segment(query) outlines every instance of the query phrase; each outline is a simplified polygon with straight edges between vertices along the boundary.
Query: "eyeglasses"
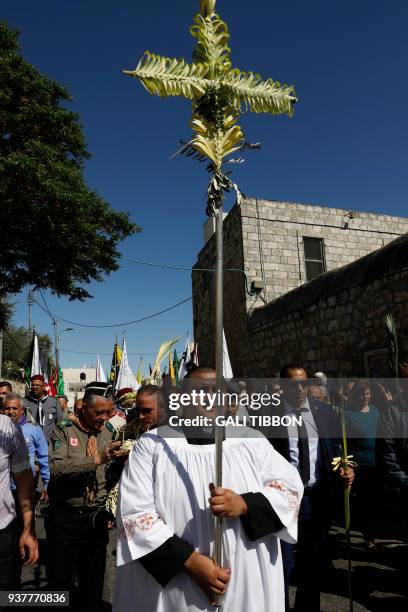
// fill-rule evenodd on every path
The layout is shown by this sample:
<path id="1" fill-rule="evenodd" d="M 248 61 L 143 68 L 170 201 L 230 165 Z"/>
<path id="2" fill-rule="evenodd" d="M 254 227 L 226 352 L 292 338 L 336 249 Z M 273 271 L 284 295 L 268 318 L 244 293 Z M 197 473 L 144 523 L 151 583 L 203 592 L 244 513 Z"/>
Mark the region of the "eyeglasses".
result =
<path id="1" fill-rule="evenodd" d="M 306 389 L 309 385 L 309 381 L 307 380 L 299 379 L 301 380 L 286 379 L 283 381 L 282 379 L 282 386 L 284 386 L 292 388 L 296 388 L 300 386 L 304 389 Z"/>

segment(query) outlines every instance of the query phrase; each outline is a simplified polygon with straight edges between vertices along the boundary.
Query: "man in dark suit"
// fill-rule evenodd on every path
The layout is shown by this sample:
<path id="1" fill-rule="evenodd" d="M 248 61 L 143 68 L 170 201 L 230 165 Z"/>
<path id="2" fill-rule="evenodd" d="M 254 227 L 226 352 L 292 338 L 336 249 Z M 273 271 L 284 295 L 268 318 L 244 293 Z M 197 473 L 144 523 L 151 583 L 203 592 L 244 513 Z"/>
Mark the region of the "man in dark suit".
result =
<path id="1" fill-rule="evenodd" d="M 376 444 L 376 456 L 377 466 L 391 489 L 392 494 L 396 496 L 405 509 L 406 514 L 408 514 L 408 359 L 399 365 L 399 379 L 398 383 L 399 391 L 393 396 L 388 397 L 386 404 L 381 412 L 378 425 Z"/>
<path id="2" fill-rule="evenodd" d="M 333 499 L 338 486 L 351 486 L 354 478 L 354 471 L 350 468 L 333 473 L 331 462 L 334 457 L 340 456 L 340 430 L 336 415 L 330 406 L 311 397 L 307 397 L 308 380 L 305 368 L 298 364 L 288 364 L 283 367 L 280 374 L 282 391 L 282 401 L 279 409 L 281 415 L 302 416 L 302 425 L 283 427 L 271 441 L 277 451 L 297 468 L 302 479 L 305 489 L 299 512 L 298 543 L 294 545 L 281 542 L 285 576 L 286 606 L 289 610 L 288 598 L 289 582 L 292 573 L 296 576 L 297 588 L 295 606 L 295 611 L 320 612 L 320 591 L 319 578 L 322 574 L 325 558 L 325 541 L 332 518 Z"/>
<path id="3" fill-rule="evenodd" d="M 64 415 L 56 399 L 48 395 L 45 391 L 45 380 L 43 375 L 39 374 L 31 377 L 30 381 L 31 385 L 29 392 L 23 400 L 24 407 L 31 415 L 35 423 L 39 424 L 48 443 L 56 422 L 64 418 Z"/>

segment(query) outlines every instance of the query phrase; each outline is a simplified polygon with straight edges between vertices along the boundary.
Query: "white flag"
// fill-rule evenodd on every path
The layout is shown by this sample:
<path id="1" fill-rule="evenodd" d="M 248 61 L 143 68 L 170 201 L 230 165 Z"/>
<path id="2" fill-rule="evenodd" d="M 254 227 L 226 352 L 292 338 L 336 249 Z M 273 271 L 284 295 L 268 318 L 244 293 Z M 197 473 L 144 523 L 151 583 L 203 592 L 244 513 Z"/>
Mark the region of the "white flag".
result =
<path id="1" fill-rule="evenodd" d="M 117 392 L 122 389 L 127 388 L 132 388 L 135 392 L 141 387 L 131 369 L 128 361 L 126 343 L 125 338 L 123 338 L 122 349 L 122 355 L 120 367 L 115 390 Z"/>
<path id="2" fill-rule="evenodd" d="M 180 361 L 179 372 L 178 376 L 179 380 L 183 380 L 187 373 L 187 371 L 186 364 L 191 361 L 190 344 L 189 336 L 186 341 L 186 345 Z"/>
<path id="3" fill-rule="evenodd" d="M 96 370 L 96 376 L 95 380 L 98 382 L 107 382 L 107 380 L 106 375 L 101 363 L 99 355 L 97 355 Z"/>
<path id="4" fill-rule="evenodd" d="M 46 385 L 47 385 L 49 381 L 47 372 L 48 368 L 47 366 L 48 356 L 45 350 L 41 351 L 40 352 L 40 368 L 41 372 L 40 372 L 44 377 Z"/>
<path id="5" fill-rule="evenodd" d="M 229 379 L 233 378 L 232 366 L 231 365 L 228 349 L 226 339 L 225 332 L 223 329 L 223 377 L 228 380 Z"/>
<path id="6" fill-rule="evenodd" d="M 41 361 L 40 357 L 39 348 L 38 337 L 36 332 L 34 332 L 33 341 L 33 350 L 30 377 L 43 374 L 41 366 Z"/>

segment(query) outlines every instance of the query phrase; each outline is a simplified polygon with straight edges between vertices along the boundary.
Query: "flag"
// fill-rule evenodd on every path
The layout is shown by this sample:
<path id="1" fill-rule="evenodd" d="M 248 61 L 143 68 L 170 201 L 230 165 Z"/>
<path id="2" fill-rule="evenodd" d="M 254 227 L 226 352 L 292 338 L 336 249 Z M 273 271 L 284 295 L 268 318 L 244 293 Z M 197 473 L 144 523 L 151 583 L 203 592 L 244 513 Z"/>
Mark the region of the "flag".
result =
<path id="1" fill-rule="evenodd" d="M 229 355 L 226 339 L 225 332 L 223 329 L 223 376 L 225 379 L 229 379 L 233 378 L 233 373 Z"/>
<path id="2" fill-rule="evenodd" d="M 119 372 L 120 365 L 121 361 L 121 351 L 118 345 L 116 340 L 115 342 L 112 359 L 111 369 L 110 374 L 109 381 L 112 385 L 113 388 L 116 388 L 116 383 Z"/>
<path id="3" fill-rule="evenodd" d="M 140 358 L 139 365 L 137 373 L 137 381 L 140 386 L 141 386 L 142 382 L 141 365 L 143 358 Z"/>
<path id="4" fill-rule="evenodd" d="M 28 363 L 26 369 L 26 383 L 29 387 L 31 377 L 37 374 L 42 374 L 41 363 L 39 348 L 38 337 L 36 332 L 34 329 L 33 336 L 30 351 Z"/>
<path id="5" fill-rule="evenodd" d="M 61 395 L 65 394 L 65 387 L 64 383 L 63 374 L 61 367 L 59 367 L 58 376 L 57 385 L 56 389 L 57 395 Z"/>
<path id="6" fill-rule="evenodd" d="M 41 372 L 44 377 L 45 384 L 44 391 L 49 395 L 55 397 L 55 390 L 52 384 L 50 384 L 50 380 L 48 376 L 48 356 L 46 350 L 40 350 L 40 362 Z"/>
<path id="7" fill-rule="evenodd" d="M 191 361 L 190 344 L 189 338 L 187 337 L 185 348 L 180 361 L 179 372 L 179 380 L 183 380 L 187 373 L 187 371 L 186 364 Z"/>
<path id="8" fill-rule="evenodd" d="M 55 371 L 53 368 L 50 372 L 49 383 L 48 382 L 49 392 L 49 396 L 50 394 L 53 398 L 54 397 L 57 395 L 56 390 L 55 375 Z"/>
<path id="9" fill-rule="evenodd" d="M 193 349 L 191 357 L 191 360 L 198 368 L 199 364 L 198 347 L 198 343 L 193 343 Z"/>
<path id="10" fill-rule="evenodd" d="M 175 370 L 173 364 L 172 352 L 170 350 L 169 355 L 169 377 L 172 385 L 175 386 L 176 384 L 176 379 Z"/>
<path id="11" fill-rule="evenodd" d="M 172 348 L 180 339 L 180 337 L 177 337 L 164 342 L 160 347 L 150 376 L 154 379 L 161 375 L 160 372 L 160 365 L 163 360 L 167 357 Z"/>
<path id="12" fill-rule="evenodd" d="M 115 388 L 115 392 L 125 388 L 131 388 L 134 390 L 138 390 L 140 386 L 136 378 L 131 369 L 128 361 L 127 352 L 126 341 L 124 336 L 123 339 L 121 355 L 121 359 L 119 371 L 116 382 Z"/>
<path id="13" fill-rule="evenodd" d="M 179 367 L 180 365 L 176 349 L 174 349 L 173 360 L 173 364 L 175 375 L 176 383 L 178 383 L 179 377 Z"/>
<path id="14" fill-rule="evenodd" d="M 96 368 L 96 376 L 95 380 L 98 382 L 107 382 L 106 377 L 106 375 L 101 363 L 99 355 L 97 355 Z"/>

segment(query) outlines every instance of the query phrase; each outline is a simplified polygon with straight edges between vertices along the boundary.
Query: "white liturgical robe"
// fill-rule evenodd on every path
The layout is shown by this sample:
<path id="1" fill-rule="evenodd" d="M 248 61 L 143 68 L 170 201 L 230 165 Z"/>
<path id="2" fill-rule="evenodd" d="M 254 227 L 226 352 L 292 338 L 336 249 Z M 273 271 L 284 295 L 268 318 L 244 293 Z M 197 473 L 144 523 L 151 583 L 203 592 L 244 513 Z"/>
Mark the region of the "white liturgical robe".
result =
<path id="1" fill-rule="evenodd" d="M 203 445 L 189 444 L 184 435 L 169 428 L 161 428 L 143 435 L 133 449 L 123 472 L 120 484 L 117 518 L 118 532 L 117 562 L 118 566 L 114 598 L 114 612 L 192 612 L 215 611 L 206 595 L 182 567 L 164 587 L 137 561 L 155 550 L 176 535 L 198 552 L 211 557 L 214 543 L 214 518 L 209 507 L 209 483 L 214 482 L 214 444 Z M 277 519 L 278 530 L 254 540 L 249 538 L 240 518 L 223 520 L 223 567 L 231 568 L 231 577 L 226 593 L 222 598 L 221 612 L 284 612 L 284 586 L 282 560 L 279 539 L 294 543 L 297 537 L 297 517 L 303 489 L 297 470 L 284 459 L 258 431 L 246 429 L 239 438 L 229 437 L 231 430 L 227 428 L 223 448 L 223 487 L 240 494 L 262 494 L 261 499 Z"/>

